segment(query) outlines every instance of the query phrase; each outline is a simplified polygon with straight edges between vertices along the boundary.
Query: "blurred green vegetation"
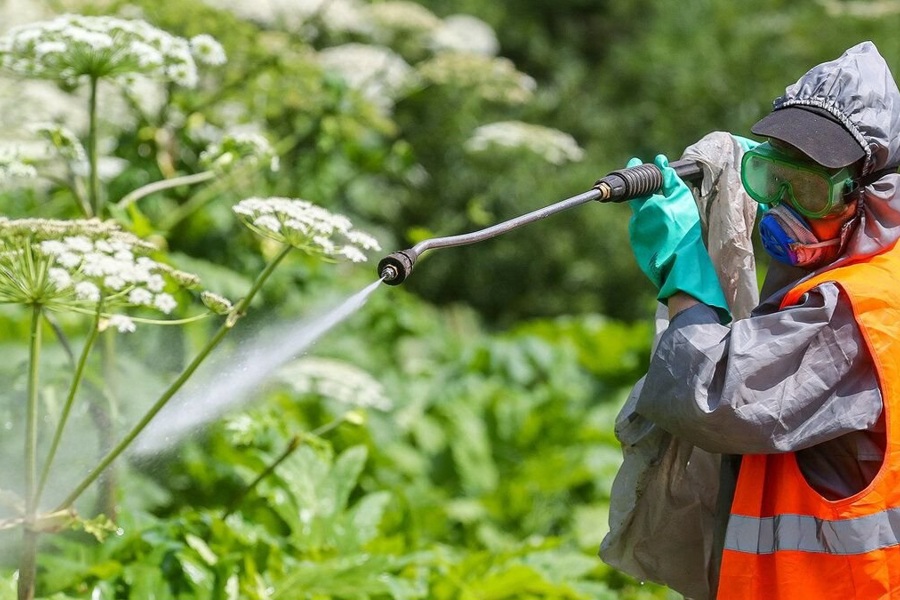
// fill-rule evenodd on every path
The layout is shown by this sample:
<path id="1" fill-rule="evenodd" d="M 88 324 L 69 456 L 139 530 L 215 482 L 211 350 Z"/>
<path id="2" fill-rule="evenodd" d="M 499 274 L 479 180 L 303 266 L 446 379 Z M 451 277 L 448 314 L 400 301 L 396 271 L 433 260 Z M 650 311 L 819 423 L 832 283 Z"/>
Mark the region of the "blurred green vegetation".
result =
<path id="1" fill-rule="evenodd" d="M 745 3 L 724 0 L 650 1 L 527 0 L 510 5 L 472 0 L 423 1 L 440 15 L 466 11 L 479 16 L 495 26 L 504 54 L 539 81 L 536 102 L 521 109 L 524 120 L 534 120 L 572 133 L 586 150 L 584 161 L 564 167 L 521 165 L 510 176 L 462 179 L 467 170 L 439 154 L 428 168 L 449 168 L 462 185 L 473 186 L 479 193 L 442 185 L 431 188 L 433 210 L 462 212 L 476 200 L 498 221 L 586 190 L 599 178 L 622 165 L 633 155 L 650 162 L 658 152 L 672 157 L 710 131 L 726 131 L 749 136 L 749 127 L 769 110 L 772 100 L 809 68 L 864 40 L 874 41 L 890 65 L 900 70 L 900 43 L 894 34 L 900 15 L 891 2 L 822 0 L 800 3 L 779 0 Z M 506 323 L 525 317 L 594 312 L 629 320 L 647 315 L 649 289 L 629 256 L 626 233 L 627 207 L 585 206 L 576 214 L 560 216 L 480 245 L 446 251 L 410 278 L 408 286 L 434 302 L 463 301 L 481 311 L 491 322 Z M 442 215 L 431 228 L 445 235 L 484 226 L 472 220 L 449 230 Z"/>
<path id="2" fill-rule="evenodd" d="M 258 391 L 251 402 L 161 453 L 120 462 L 110 484 L 115 496 L 116 522 L 103 543 L 82 531 L 45 536 L 39 561 L 39 593 L 49 598 L 480 600 L 676 598 L 669 589 L 633 581 L 595 557 L 606 528 L 609 489 L 621 456 L 611 428 L 618 408 L 649 359 L 654 292 L 633 263 L 627 240 L 628 207 L 588 205 L 477 245 L 438 251 L 423 258 L 403 287 L 378 289 L 367 305 Z M 384 35 L 330 26 L 325 8 L 300 23 L 290 18 L 304 2 L 191 2 L 54 0 L 46 9 L 139 18 L 182 37 L 211 33 L 229 55 L 225 66 L 203 73 L 197 89 L 164 88 L 159 96 L 127 95 L 103 114 L 104 152 L 128 165 L 106 184 L 113 214 L 132 230 L 161 244 L 173 264 L 201 275 L 207 287 L 238 299 L 272 250 L 236 223 L 230 206 L 248 196 L 301 197 L 347 215 L 361 228 L 375 232 L 386 254 L 430 237 L 468 232 L 580 193 L 631 156 L 674 155 L 713 129 L 745 134 L 780 92 L 806 69 L 865 39 L 874 40 L 890 64 L 900 69 L 900 11 L 889 1 L 735 2 L 731 0 L 541 1 L 422 0 L 435 19 L 462 13 L 480 18 L 496 31 L 500 54 L 487 70 L 444 71 L 417 29 L 396 27 Z M 117 381 L 92 380 L 86 392 L 120 390 L 110 427 L 100 426 L 96 401 L 76 407 L 76 433 L 64 442 L 59 486 L 76 481 L 110 440 L 134 422 L 154 390 L 163 387 L 202 344 L 208 324 L 123 338 L 116 349 Z M 375 254 L 370 265 L 334 265 L 292 256 L 261 294 L 241 327 L 291 323 L 354 293 L 375 279 Z M 178 186 L 145 197 L 126 211 L 113 206 L 137 187 L 162 179 L 203 173 L 203 148 L 226 129 L 242 127 L 265 135 L 280 154 L 277 172 L 256 164 L 238 166 L 207 184 Z M 320 61 L 325 49 L 376 41 L 390 48 L 420 76 L 382 106 Z M 1 378 L 8 383 L 0 392 L 0 452 L 8 465 L 21 455 L 27 324 L 22 315 L 4 308 L 0 314 Z M 585 152 L 580 162 L 554 162 L 522 148 L 470 153 L 466 144 L 480 125 L 516 119 L 570 133 Z M 73 217 L 76 213 L 68 188 L 57 181 L 37 187 L 0 189 L 0 208 L 5 216 Z M 48 424 L 56 418 L 70 360 L 59 345 L 47 349 L 42 407 Z M 20 529 L 0 527 L 1 599 L 15 597 L 13 575 Z M 20 473 L 12 466 L 0 480 L 0 520 L 15 513 Z M 86 518 L 110 510 L 96 489 L 78 505 Z M 60 324 L 76 348 L 82 342 L 76 320 Z M 360 3 L 408 11 L 412 2 Z M 308 373 L 316 373 L 331 386 L 309 387 Z"/>

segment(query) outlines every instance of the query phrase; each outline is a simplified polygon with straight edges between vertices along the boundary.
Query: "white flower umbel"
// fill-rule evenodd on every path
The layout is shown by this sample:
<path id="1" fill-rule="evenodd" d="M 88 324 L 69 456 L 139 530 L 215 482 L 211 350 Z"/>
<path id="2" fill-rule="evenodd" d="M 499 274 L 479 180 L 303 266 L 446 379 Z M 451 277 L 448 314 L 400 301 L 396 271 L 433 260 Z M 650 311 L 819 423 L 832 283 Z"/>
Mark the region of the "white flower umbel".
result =
<path id="1" fill-rule="evenodd" d="M 32 179 L 36 178 L 38 174 L 36 169 L 31 165 L 19 159 L 15 151 L 0 151 L 0 186 L 20 180 L 25 179 Z"/>
<path id="2" fill-rule="evenodd" d="M 99 302 L 106 319 L 104 324 L 124 332 L 133 330 L 134 321 L 116 312 L 142 307 L 169 315 L 178 304 L 166 289 L 193 286 L 199 282 L 195 276 L 176 270 L 147 256 L 155 247 L 131 234 L 120 230 L 114 223 L 95 220 L 60 221 L 40 219 L 26 219 L 12 220 L 0 217 L 0 302 L 27 305 L 39 305 L 45 309 L 96 314 Z"/>
<path id="3" fill-rule="evenodd" d="M 87 154 L 83 145 L 75 133 L 65 126 L 53 123 L 43 123 L 34 126 L 34 130 L 38 137 L 47 141 L 62 158 L 76 164 L 83 164 L 87 162 Z"/>
<path id="4" fill-rule="evenodd" d="M 243 223 L 258 234 L 299 249 L 311 255 L 332 260 L 348 260 L 354 262 L 366 261 L 365 251 L 381 249 L 378 242 L 370 235 L 354 229 L 348 218 L 301 199 L 271 197 L 267 198 L 248 198 L 235 205 L 233 209 Z"/>
<path id="5" fill-rule="evenodd" d="M 368 24 L 362 12 L 362 4 L 357 0 L 204 0 L 207 4 L 228 10 L 241 17 L 271 27 L 275 27 L 301 33 L 308 38 L 315 38 L 321 33 L 320 29 L 335 33 L 361 33 L 368 30 Z"/>
<path id="6" fill-rule="evenodd" d="M 172 35 L 141 20 L 129 20 L 106 16 L 63 15 L 51 20 L 28 24 L 10 29 L 0 40 L 0 68 L 31 77 L 56 80 L 74 86 L 84 77 L 95 79 L 106 78 L 127 80 L 136 75 L 150 76 L 192 88 L 197 83 L 197 68 L 194 57 L 212 64 L 224 63 L 224 54 L 217 42 L 208 36 L 198 36 L 193 42 Z"/>
<path id="7" fill-rule="evenodd" d="M 523 149 L 534 153 L 553 164 L 560 164 L 580 161 L 585 153 L 572 136 L 557 129 L 516 121 L 502 121 L 478 127 L 465 145 L 466 150 L 474 153 L 485 152 L 500 149 Z"/>
<path id="8" fill-rule="evenodd" d="M 441 24 L 441 20 L 429 10 L 421 5 L 414 2 L 403 0 L 384 1 L 366 6 L 364 12 L 366 19 L 372 26 L 372 33 L 376 40 L 387 43 L 397 36 L 408 35 L 429 34 L 437 29 Z"/>
<path id="9" fill-rule="evenodd" d="M 448 85 L 472 91 L 486 100 L 508 104 L 521 104 L 530 100 L 536 88 L 536 82 L 532 77 L 517 70 L 512 62 L 507 58 L 485 56 L 469 52 L 445 52 L 417 65 L 418 74 L 425 80 L 438 85 Z"/>
<path id="10" fill-rule="evenodd" d="M 432 32 L 430 42 L 432 49 L 438 52 L 449 51 L 469 53 L 485 56 L 496 56 L 499 51 L 500 47 L 495 31 L 489 24 L 473 16 L 467 15 L 452 15 L 443 19 L 440 25 Z"/>
<path id="11" fill-rule="evenodd" d="M 207 34 L 201 34 L 190 39 L 190 46 L 193 56 L 200 62 L 208 65 L 217 66 L 225 64 L 227 60 L 226 54 L 222 46 L 211 36 Z"/>
<path id="12" fill-rule="evenodd" d="M 319 63 L 324 69 L 338 74 L 350 87 L 359 91 L 364 97 L 375 105 L 385 110 L 389 110 L 393 104 L 414 82 L 414 71 L 403 58 L 387 47 L 354 43 L 324 49 L 319 54 Z"/>
<path id="13" fill-rule="evenodd" d="M 393 404 L 382 384 L 365 371 L 346 362 L 334 359 L 309 357 L 297 360 L 283 367 L 279 373 L 279 379 L 287 383 L 297 392 L 303 394 L 316 394 L 348 406 L 362 408 L 370 408 L 382 411 L 392 411 Z"/>
<path id="14" fill-rule="evenodd" d="M 231 132 L 223 135 L 221 139 L 210 144 L 200 155 L 200 161 L 204 166 L 220 171 L 227 171 L 239 163 L 268 164 L 271 170 L 277 171 L 277 155 L 273 147 L 263 135 L 257 133 Z"/>

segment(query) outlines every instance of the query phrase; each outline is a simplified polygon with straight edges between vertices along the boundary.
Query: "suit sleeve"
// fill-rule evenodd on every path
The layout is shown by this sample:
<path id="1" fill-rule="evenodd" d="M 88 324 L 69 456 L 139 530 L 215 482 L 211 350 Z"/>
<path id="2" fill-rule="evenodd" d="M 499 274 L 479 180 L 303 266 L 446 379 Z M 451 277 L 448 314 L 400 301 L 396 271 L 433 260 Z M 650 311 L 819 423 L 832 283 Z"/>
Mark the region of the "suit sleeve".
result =
<path id="1" fill-rule="evenodd" d="M 710 452 L 738 454 L 798 451 L 854 431 L 872 429 L 881 414 L 882 402 L 873 364 L 846 298 L 834 284 L 826 283 L 808 292 L 797 306 L 755 315 L 733 323 L 730 327 L 720 325 L 713 309 L 701 304 L 677 314 L 661 337 L 636 404 L 636 411 L 666 430 Z"/>

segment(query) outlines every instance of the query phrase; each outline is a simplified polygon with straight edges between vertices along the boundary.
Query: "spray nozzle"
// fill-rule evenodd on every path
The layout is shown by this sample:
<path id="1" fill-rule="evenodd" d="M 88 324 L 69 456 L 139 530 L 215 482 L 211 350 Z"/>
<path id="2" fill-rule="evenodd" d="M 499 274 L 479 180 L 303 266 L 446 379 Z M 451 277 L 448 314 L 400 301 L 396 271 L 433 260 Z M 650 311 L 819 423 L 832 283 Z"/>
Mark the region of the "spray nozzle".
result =
<path id="1" fill-rule="evenodd" d="M 382 280 L 389 285 L 398 285 L 404 281 L 410 274 L 418 254 L 411 249 L 408 250 L 395 252 L 383 258 L 378 264 L 378 272 Z"/>
<path id="2" fill-rule="evenodd" d="M 524 225 L 576 206 L 595 200 L 603 203 L 620 202 L 656 193 L 662 186 L 662 171 L 654 164 L 649 163 L 615 171 L 597 181 L 591 190 L 526 214 L 475 232 L 453 236 L 428 239 L 409 249 L 395 252 L 384 258 L 378 264 L 378 275 L 387 285 L 399 285 L 408 277 L 417 258 L 428 249 L 466 245 L 492 238 Z M 695 182 L 701 179 L 703 174 L 701 164 L 691 160 L 680 160 L 669 164 L 683 180 Z"/>

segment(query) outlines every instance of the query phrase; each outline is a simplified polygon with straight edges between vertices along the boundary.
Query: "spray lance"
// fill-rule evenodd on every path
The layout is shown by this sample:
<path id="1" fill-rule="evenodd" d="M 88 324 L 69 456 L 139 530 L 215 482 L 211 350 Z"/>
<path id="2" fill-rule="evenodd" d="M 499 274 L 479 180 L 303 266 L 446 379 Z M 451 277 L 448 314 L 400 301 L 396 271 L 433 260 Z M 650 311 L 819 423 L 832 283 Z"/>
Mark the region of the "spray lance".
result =
<path id="1" fill-rule="evenodd" d="M 417 259 L 427 250 L 471 244 L 495 237 L 514 229 L 576 206 L 595 200 L 602 203 L 613 202 L 622 202 L 655 193 L 662 187 L 662 172 L 655 164 L 648 163 L 614 171 L 598 180 L 590 190 L 572 197 L 478 231 L 459 235 L 427 239 L 408 249 L 395 252 L 383 258 L 377 266 L 379 276 L 387 285 L 399 285 L 409 276 Z M 702 179 L 702 163 L 690 160 L 681 160 L 669 163 L 682 180 L 695 183 Z"/>

